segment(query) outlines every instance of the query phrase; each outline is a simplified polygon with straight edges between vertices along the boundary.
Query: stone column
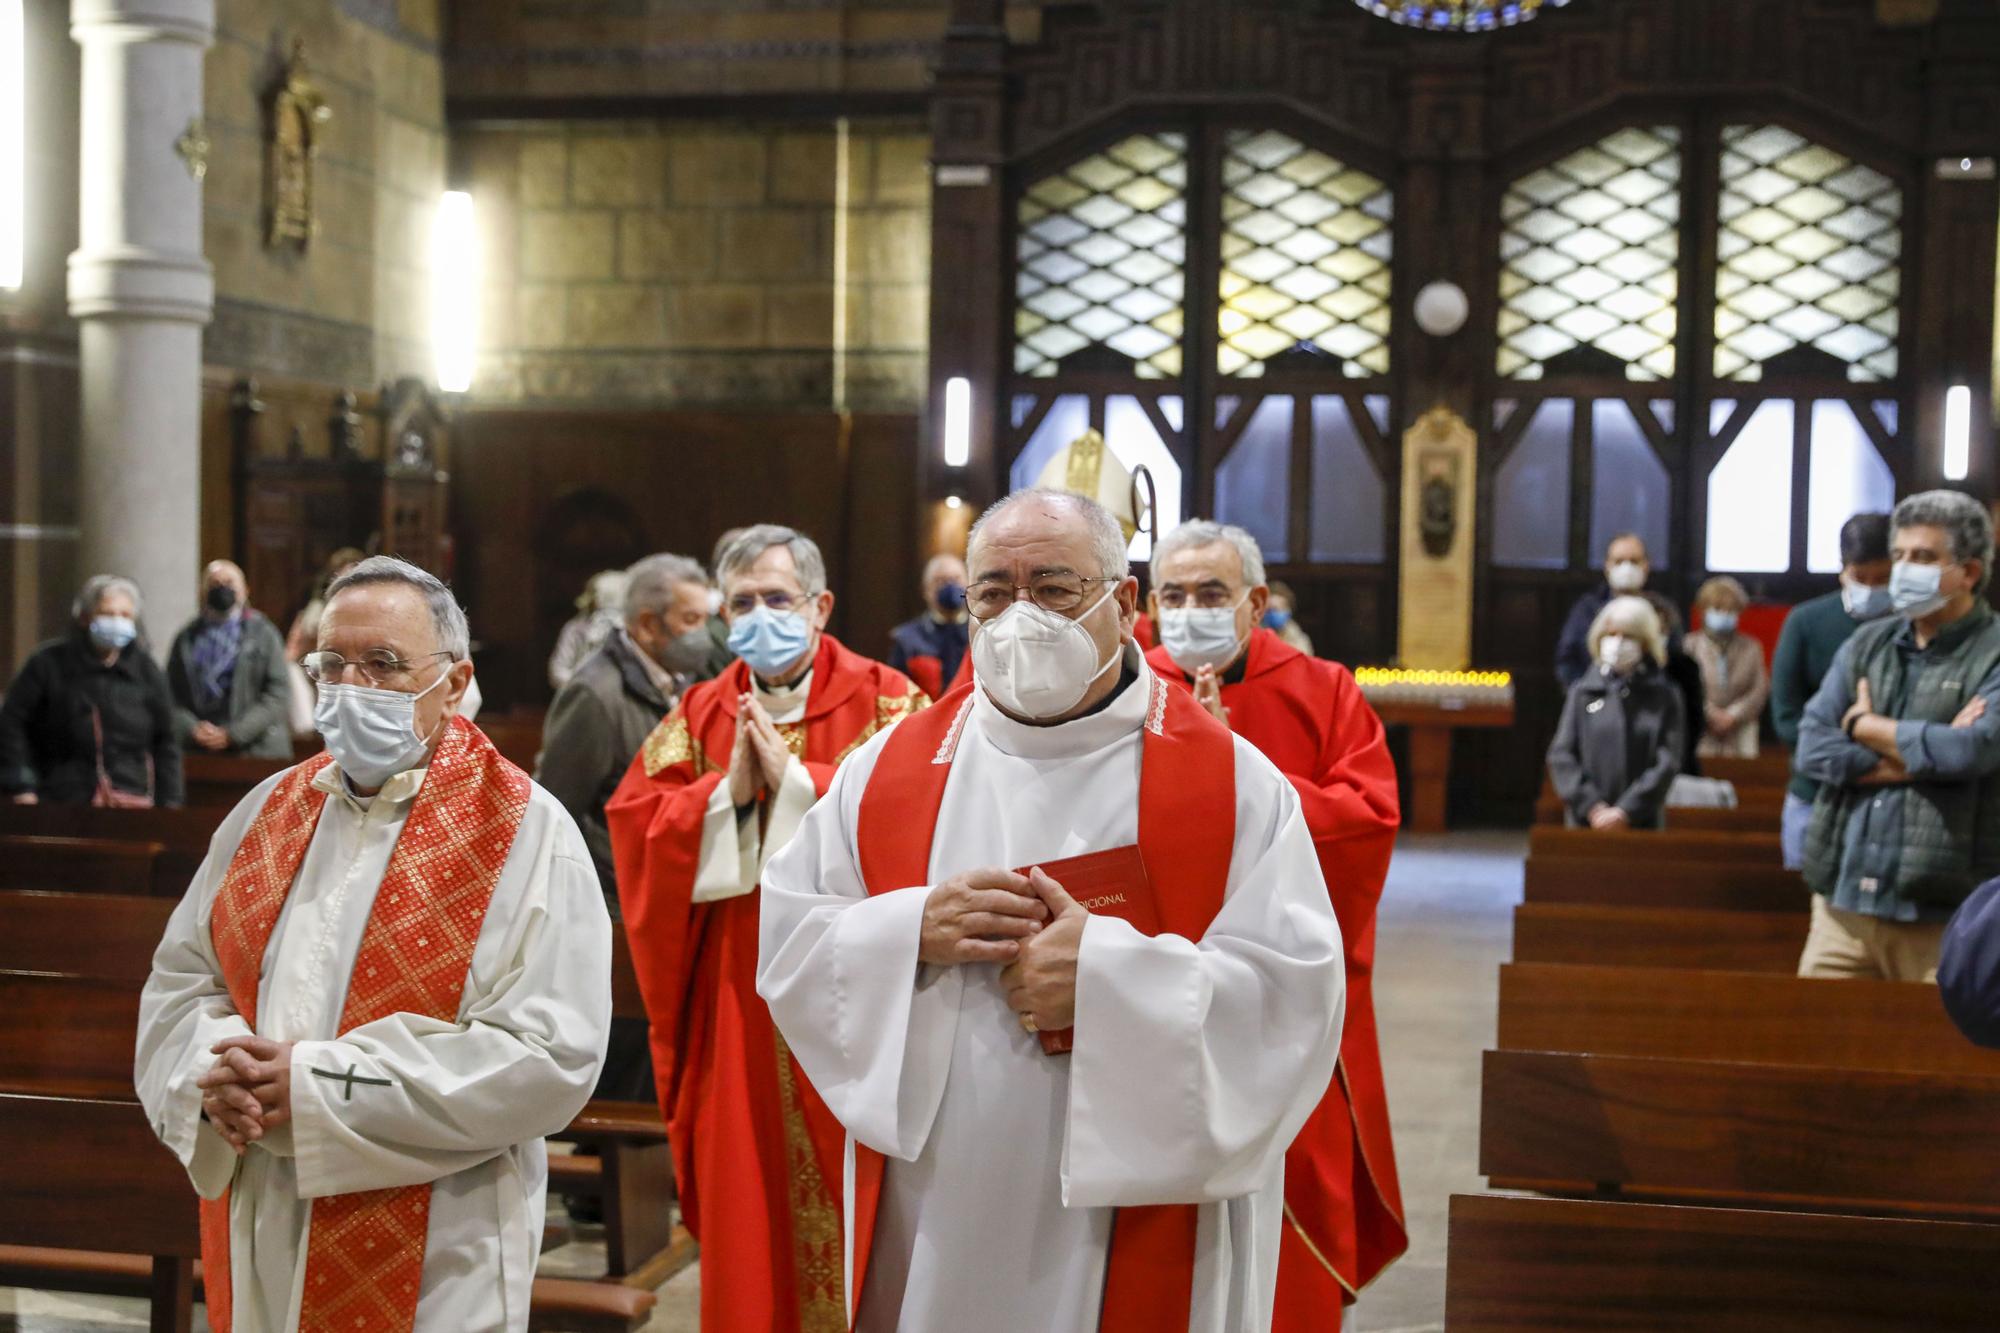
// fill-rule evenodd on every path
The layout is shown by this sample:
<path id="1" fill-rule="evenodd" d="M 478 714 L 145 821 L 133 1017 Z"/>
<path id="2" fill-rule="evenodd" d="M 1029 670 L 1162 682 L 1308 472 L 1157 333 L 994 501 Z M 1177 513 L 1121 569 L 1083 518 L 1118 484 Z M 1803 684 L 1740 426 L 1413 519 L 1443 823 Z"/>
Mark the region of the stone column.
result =
<path id="1" fill-rule="evenodd" d="M 135 578 L 146 594 L 145 619 L 162 653 L 174 630 L 195 612 L 200 553 L 199 409 L 202 335 L 213 305 L 213 273 L 202 255 L 202 175 L 208 147 L 201 126 L 204 55 L 214 29 L 214 0 L 71 0 L 71 35 L 82 49 L 79 249 L 69 259 L 69 304 L 80 325 L 81 428 L 79 481 L 82 573 L 116 572 Z"/>

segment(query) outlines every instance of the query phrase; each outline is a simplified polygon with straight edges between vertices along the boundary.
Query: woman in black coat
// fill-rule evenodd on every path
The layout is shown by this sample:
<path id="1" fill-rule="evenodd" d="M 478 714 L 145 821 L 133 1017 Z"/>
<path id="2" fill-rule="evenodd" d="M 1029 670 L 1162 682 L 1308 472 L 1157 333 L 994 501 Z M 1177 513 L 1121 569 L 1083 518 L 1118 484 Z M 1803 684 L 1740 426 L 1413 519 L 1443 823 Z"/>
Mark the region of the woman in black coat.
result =
<path id="1" fill-rule="evenodd" d="M 22 803 L 93 804 L 116 800 L 174 806 L 182 803 L 183 779 L 171 699 L 164 673 L 148 654 L 138 630 L 139 596 L 136 586 L 121 577 L 97 576 L 88 581 L 73 606 L 76 622 L 67 636 L 44 645 L 28 658 L 9 687 L 0 714 L 0 798 Z M 104 778 L 116 796 L 99 791 Z"/>
<path id="2" fill-rule="evenodd" d="M 1665 674 L 1666 642 L 1658 614 L 1643 597 L 1613 598 L 1591 625 L 1588 641 L 1594 665 L 1571 687 L 1547 760 L 1552 782 L 1565 807 L 1568 824 L 1602 830 L 1662 828 L 1667 794 L 1682 766 L 1686 735 L 1686 711 L 1680 688 Z"/>

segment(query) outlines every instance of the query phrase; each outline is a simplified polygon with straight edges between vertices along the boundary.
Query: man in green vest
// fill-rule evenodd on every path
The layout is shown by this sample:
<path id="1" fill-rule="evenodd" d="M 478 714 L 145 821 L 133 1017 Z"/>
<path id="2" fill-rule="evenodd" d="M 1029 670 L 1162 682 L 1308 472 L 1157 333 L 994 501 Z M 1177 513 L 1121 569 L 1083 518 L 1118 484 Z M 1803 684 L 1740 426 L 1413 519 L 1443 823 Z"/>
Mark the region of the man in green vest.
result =
<path id="1" fill-rule="evenodd" d="M 1806 841 L 1805 877 L 1814 894 L 1812 923 L 1800 965 L 1800 975 L 1934 981 L 1943 926 L 1977 884 L 2000 873 L 2000 622 L 1984 599 L 1994 552 L 1993 524 L 1984 505 L 1964 493 L 1940 490 L 1905 498 L 1892 515 L 1890 593 L 1898 615 L 1860 627 L 1840 650 L 1801 724 L 1796 770 L 1821 783 Z"/>

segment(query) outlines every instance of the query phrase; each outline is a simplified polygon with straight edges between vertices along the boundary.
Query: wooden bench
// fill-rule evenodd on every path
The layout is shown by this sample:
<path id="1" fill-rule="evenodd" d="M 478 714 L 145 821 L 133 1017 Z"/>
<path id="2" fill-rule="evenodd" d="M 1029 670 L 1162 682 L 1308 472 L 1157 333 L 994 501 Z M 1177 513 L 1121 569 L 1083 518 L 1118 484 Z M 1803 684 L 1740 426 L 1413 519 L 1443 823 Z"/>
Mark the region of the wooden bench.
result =
<path id="1" fill-rule="evenodd" d="M 1704 831 L 1734 833 L 1768 833 L 1778 829 L 1781 821 L 1781 805 L 1740 806 L 1735 808 L 1676 807 L 1666 810 L 1667 832 Z"/>
<path id="2" fill-rule="evenodd" d="M 1700 762 L 1704 776 L 1730 782 L 1739 790 L 1771 789 L 1782 790 L 1788 786 L 1792 778 L 1792 755 L 1784 748 L 1771 748 L 1752 758 L 1706 757 Z"/>
<path id="3" fill-rule="evenodd" d="M 188 750 L 183 753 L 184 802 L 189 807 L 232 807 L 259 784 L 293 764 L 296 760 L 277 760 Z"/>
<path id="4" fill-rule="evenodd" d="M 1776 863 L 1744 866 L 1726 863 L 1655 861 L 1636 854 L 1629 858 L 1564 857 L 1555 859 L 1530 857 L 1524 871 L 1524 901 L 1531 903 L 1585 903 L 1612 906 L 1766 912 L 1806 912 L 1810 899 L 1802 877 Z"/>
<path id="5" fill-rule="evenodd" d="M 171 899 L 103 894 L 78 895 L 62 892 L 0 891 L 0 972 L 38 972 L 90 977 L 143 984 L 150 972 L 151 959 L 176 903 Z"/>
<path id="6" fill-rule="evenodd" d="M 1810 921 L 1804 906 L 1788 912 L 1766 912 L 1652 908 L 1533 902 L 1515 908 L 1512 961 L 1795 974 Z"/>
<path id="7" fill-rule="evenodd" d="M 1674 830 L 1611 832 L 1553 827 L 1535 827 L 1530 833 L 1529 858 L 1534 859 L 1626 859 L 1711 865 L 1781 865 L 1780 837 L 1777 831 L 1749 833 Z"/>
<path id="8" fill-rule="evenodd" d="M 167 848 L 158 841 L 118 840 L 89 837 L 0 834 L 0 890 L 75 888 L 88 892 L 143 895 L 153 891 L 157 866 Z"/>
<path id="9" fill-rule="evenodd" d="M 1493 1188 L 1773 1206 L 1809 1205 L 1830 1209 L 2000 1220 L 2000 1176 L 1991 1151 L 1991 1127 L 2000 1121 L 2000 1071 L 1993 1077 L 1503 1050 L 1484 1053 L 1479 1168 Z"/>
<path id="10" fill-rule="evenodd" d="M 1954 1333 L 2000 1327 L 2000 1292 L 1991 1277 L 2000 1260 L 2000 1225 L 1515 1197 L 1459 1195 L 1450 1204 L 1445 1323 L 1455 1333 L 1544 1333 L 1548 1330 L 1684 1330 L 1688 1333 L 1767 1333 L 1788 1330 Z"/>
<path id="11" fill-rule="evenodd" d="M 96 809 L 84 806 L 17 806 L 0 802 L 0 837 L 27 836 L 84 839 L 102 842 L 159 844 L 150 892 L 172 897 L 182 893 L 207 853 L 210 839 L 228 811 L 223 807 L 135 810 Z M 59 883 L 18 883 L 4 887 L 77 889 L 91 886 L 74 881 Z"/>
<path id="12" fill-rule="evenodd" d="M 2000 1054 L 1968 1043 L 1944 1014 L 1934 986 L 1889 981 L 1814 979 L 1749 973 L 1512 962 L 1500 968 L 1498 1048 L 1545 1051 L 2000 1077 Z"/>

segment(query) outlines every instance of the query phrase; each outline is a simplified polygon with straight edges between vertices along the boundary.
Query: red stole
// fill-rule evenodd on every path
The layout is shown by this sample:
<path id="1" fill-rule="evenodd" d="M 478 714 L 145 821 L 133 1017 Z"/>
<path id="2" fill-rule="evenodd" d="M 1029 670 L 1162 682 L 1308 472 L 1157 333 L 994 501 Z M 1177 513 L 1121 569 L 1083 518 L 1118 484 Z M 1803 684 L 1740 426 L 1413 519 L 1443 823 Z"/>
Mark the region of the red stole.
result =
<path id="1" fill-rule="evenodd" d="M 1399 823 L 1396 775 L 1381 723 L 1344 667 L 1301 653 L 1261 627 L 1252 633 L 1243 679 L 1220 690 L 1233 729 L 1275 764 L 1296 789 L 1343 935 L 1347 982 L 1346 1016 L 1337 1075 L 1286 1156 L 1286 1216 L 1273 1329 L 1280 1333 L 1322 1329 L 1330 1303 L 1351 1298 L 1408 1248 L 1372 999 L 1375 917 Z M 1147 659 L 1157 673 L 1181 686 L 1186 678 L 1162 647 Z"/>
<path id="2" fill-rule="evenodd" d="M 1199 941 L 1223 903 L 1233 848 L 1236 809 L 1233 739 L 1190 697 L 1154 677 L 1142 742 L 1138 842 L 1156 896 L 1162 931 Z M 871 894 L 928 883 L 937 820 L 958 743 L 973 706 L 970 686 L 951 691 L 937 706 L 906 720 L 885 742 L 860 803 L 856 836 L 863 879 Z M 1106 1333 L 1155 1333 L 1188 1326 L 1193 1292 L 1197 1207 L 1193 1204 L 1122 1208 L 1115 1215 L 1099 1329 Z M 882 1155 L 857 1142 L 851 1321 L 860 1304 L 885 1165 Z"/>
<path id="3" fill-rule="evenodd" d="M 658 1094 L 671 1146 L 683 1220 L 703 1246 L 705 1328 L 818 1329 L 842 1320 L 840 1219 L 842 1131 L 785 1046 L 755 988 L 760 896 L 754 893 L 701 904 L 692 902 L 707 803 L 726 777 L 736 733 L 737 700 L 751 685 L 748 668 L 739 660 L 714 680 L 695 685 L 647 739 L 607 806 L 623 920 L 649 1022 Z M 822 635 L 802 722 L 778 727 L 819 794 L 825 794 L 838 763 L 868 738 L 929 700 L 905 676 Z"/>
<path id="4" fill-rule="evenodd" d="M 529 802 L 530 781 L 469 722 L 454 717 L 434 756 L 376 894 L 352 970 L 339 1028 L 342 1033 L 401 1011 L 456 1022 L 471 958 L 495 887 Z M 323 1197 L 313 1202 L 299 1324 L 301 1333 L 412 1329 L 420 1290 L 432 1186 L 422 1185 Z M 210 935 L 235 1010 L 254 1030 L 260 975 L 271 935 L 328 799 L 311 784 L 332 759 L 323 753 L 297 765 L 280 779 L 238 846 L 212 907 Z M 229 1205 L 227 1194 L 202 1204 L 202 1242 L 210 1327 L 228 1333 L 232 1323 Z"/>

